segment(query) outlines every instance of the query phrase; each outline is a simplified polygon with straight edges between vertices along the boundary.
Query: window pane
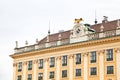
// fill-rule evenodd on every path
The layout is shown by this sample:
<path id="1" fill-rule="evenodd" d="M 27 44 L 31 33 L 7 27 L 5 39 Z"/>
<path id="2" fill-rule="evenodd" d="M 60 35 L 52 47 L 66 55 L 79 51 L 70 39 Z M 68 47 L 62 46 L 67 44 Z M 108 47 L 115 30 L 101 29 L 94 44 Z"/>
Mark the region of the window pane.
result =
<path id="1" fill-rule="evenodd" d="M 32 61 L 29 61 L 28 64 L 28 70 L 32 70 Z"/>
<path id="2" fill-rule="evenodd" d="M 32 74 L 28 74 L 28 80 L 32 80 Z"/>
<path id="3" fill-rule="evenodd" d="M 112 66 L 107 66 L 107 74 L 114 74 L 114 67 Z"/>
<path id="4" fill-rule="evenodd" d="M 22 76 L 20 74 L 18 77 L 18 80 L 22 80 Z"/>
<path id="5" fill-rule="evenodd" d="M 81 69 L 76 69 L 76 76 L 81 76 Z"/>
<path id="6" fill-rule="evenodd" d="M 43 73 L 39 73 L 38 76 L 38 80 L 43 80 Z"/>
<path id="7" fill-rule="evenodd" d="M 91 70 L 91 75 L 96 75 L 97 74 L 97 70 L 96 67 L 92 67 Z"/>
<path id="8" fill-rule="evenodd" d="M 51 57 L 50 60 L 50 67 L 54 67 L 55 62 L 55 58 L 53 57 Z"/>
<path id="9" fill-rule="evenodd" d="M 62 78 L 67 77 L 67 70 L 62 70 Z"/>
<path id="10" fill-rule="evenodd" d="M 54 71 L 50 72 L 50 79 L 53 78 L 54 78 Z"/>
<path id="11" fill-rule="evenodd" d="M 91 63 L 95 63 L 96 61 L 96 51 L 94 51 L 90 53 L 91 57 Z"/>
<path id="12" fill-rule="evenodd" d="M 81 54 L 76 54 L 76 64 L 81 64 Z"/>
<path id="13" fill-rule="evenodd" d="M 39 59 L 39 66 L 38 64 L 39 69 L 43 68 L 43 59 Z"/>
<path id="14" fill-rule="evenodd" d="M 19 62 L 18 65 L 18 71 L 22 71 L 22 62 Z"/>
<path id="15" fill-rule="evenodd" d="M 107 49 L 106 52 L 107 50 L 106 55 L 106 60 L 108 61 L 112 61 L 113 59 L 113 49 Z"/>
<path id="16" fill-rule="evenodd" d="M 65 66 L 67 65 L 67 56 L 63 56 L 62 61 L 62 65 Z"/>

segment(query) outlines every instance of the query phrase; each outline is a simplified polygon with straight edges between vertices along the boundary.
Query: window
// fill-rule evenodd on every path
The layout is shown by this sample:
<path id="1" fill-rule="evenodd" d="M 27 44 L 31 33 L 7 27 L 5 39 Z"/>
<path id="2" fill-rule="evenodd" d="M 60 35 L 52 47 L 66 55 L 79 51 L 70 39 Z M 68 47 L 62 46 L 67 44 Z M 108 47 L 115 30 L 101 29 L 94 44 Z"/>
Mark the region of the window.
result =
<path id="1" fill-rule="evenodd" d="M 76 76 L 81 76 L 81 69 L 76 69 Z"/>
<path id="2" fill-rule="evenodd" d="M 96 67 L 92 67 L 91 70 L 91 75 L 96 75 L 97 74 L 97 70 Z"/>
<path id="3" fill-rule="evenodd" d="M 18 65 L 18 72 L 22 71 L 22 62 L 19 62 Z"/>
<path id="4" fill-rule="evenodd" d="M 91 52 L 90 56 L 91 54 L 90 58 L 91 56 L 91 63 L 95 63 L 96 61 L 96 51 L 92 51 L 94 52 Z"/>
<path id="5" fill-rule="evenodd" d="M 18 77 L 18 80 L 22 80 L 22 76 L 20 74 Z"/>
<path id="6" fill-rule="evenodd" d="M 55 59 L 56 58 L 52 57 L 50 59 L 50 67 L 54 67 L 55 63 Z"/>
<path id="7" fill-rule="evenodd" d="M 42 69 L 43 67 L 43 59 L 39 59 L 39 64 L 38 65 L 39 69 Z"/>
<path id="8" fill-rule="evenodd" d="M 113 49 L 107 49 L 106 57 L 107 59 L 105 60 L 109 61 L 112 61 L 113 59 Z"/>
<path id="9" fill-rule="evenodd" d="M 76 54 L 76 64 L 81 64 L 81 54 Z"/>
<path id="10" fill-rule="evenodd" d="M 43 80 L 43 73 L 39 73 L 38 76 L 38 80 Z"/>
<path id="11" fill-rule="evenodd" d="M 67 56 L 63 56 L 62 59 L 62 66 L 66 66 L 67 64 Z"/>
<path id="12" fill-rule="evenodd" d="M 50 79 L 53 78 L 54 78 L 54 71 L 50 72 Z"/>
<path id="13" fill-rule="evenodd" d="M 62 78 L 68 77 L 67 76 L 67 70 L 62 70 Z"/>
<path id="14" fill-rule="evenodd" d="M 28 80 L 32 80 L 32 74 L 28 74 Z"/>
<path id="15" fill-rule="evenodd" d="M 32 70 L 32 61 L 29 61 L 28 64 L 28 70 Z"/>
<path id="16" fill-rule="evenodd" d="M 114 74 L 114 67 L 112 66 L 107 66 L 107 74 Z"/>

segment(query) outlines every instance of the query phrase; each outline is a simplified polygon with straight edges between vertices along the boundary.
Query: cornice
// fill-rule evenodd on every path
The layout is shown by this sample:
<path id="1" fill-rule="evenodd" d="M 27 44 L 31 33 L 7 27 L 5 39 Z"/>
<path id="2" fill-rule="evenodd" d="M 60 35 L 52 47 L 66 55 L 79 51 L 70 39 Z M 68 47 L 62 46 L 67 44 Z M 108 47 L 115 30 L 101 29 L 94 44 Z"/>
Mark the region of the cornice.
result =
<path id="1" fill-rule="evenodd" d="M 11 56 L 11 57 L 15 59 L 16 58 L 20 58 L 28 56 L 40 55 L 45 53 L 49 53 L 62 51 L 75 49 L 80 48 L 91 46 L 94 46 L 103 44 L 107 44 L 111 43 L 118 42 L 120 41 L 120 36 L 115 36 L 117 37 L 106 38 L 95 40 L 90 40 L 88 41 L 75 43 L 71 44 L 65 45 L 54 47 L 49 48 L 45 49 L 39 50 L 28 52 L 26 52 L 18 54 L 17 53 L 9 56 Z"/>

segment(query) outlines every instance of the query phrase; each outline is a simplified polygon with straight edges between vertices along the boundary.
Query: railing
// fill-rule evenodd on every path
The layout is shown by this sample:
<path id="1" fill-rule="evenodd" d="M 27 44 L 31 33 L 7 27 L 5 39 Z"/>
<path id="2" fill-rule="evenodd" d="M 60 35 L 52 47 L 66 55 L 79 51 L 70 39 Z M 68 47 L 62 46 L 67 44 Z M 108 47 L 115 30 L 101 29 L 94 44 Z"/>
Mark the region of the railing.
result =
<path id="1" fill-rule="evenodd" d="M 64 40 L 49 42 L 41 44 L 37 44 L 33 45 L 20 48 L 16 48 L 15 51 L 15 53 L 20 53 L 30 51 L 41 49 L 48 48 L 49 47 L 53 47 L 61 45 L 70 44 L 70 39 L 64 39 Z M 114 30 L 102 32 L 89 34 L 87 35 L 88 39 L 86 40 L 90 41 L 88 40 L 93 40 L 97 39 L 110 37 L 120 35 L 120 29 L 115 29 L 117 30 Z"/>
<path id="2" fill-rule="evenodd" d="M 88 40 L 92 40 L 97 39 L 110 37 L 120 35 L 120 29 L 115 29 L 117 30 L 113 30 L 102 32 L 90 34 L 88 34 Z"/>

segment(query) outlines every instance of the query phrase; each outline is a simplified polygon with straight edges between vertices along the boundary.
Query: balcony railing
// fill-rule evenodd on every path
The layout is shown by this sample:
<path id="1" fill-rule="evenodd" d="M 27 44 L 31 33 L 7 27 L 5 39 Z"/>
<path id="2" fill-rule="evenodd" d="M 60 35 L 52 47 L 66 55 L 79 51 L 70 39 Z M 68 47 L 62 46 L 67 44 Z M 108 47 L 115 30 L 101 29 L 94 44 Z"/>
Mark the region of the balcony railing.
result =
<path id="1" fill-rule="evenodd" d="M 60 46 L 61 45 L 70 44 L 70 39 L 64 39 L 64 40 L 49 42 L 48 42 L 41 44 L 37 44 L 29 46 L 27 46 L 19 48 L 15 48 L 15 53 L 21 53 L 25 52 L 32 51 L 36 50 L 41 49 L 52 47 Z M 113 30 L 101 32 L 97 33 L 87 34 L 87 39 L 88 37 L 87 41 L 92 40 L 94 40 L 104 38 L 116 36 L 119 36 L 120 34 L 120 29 L 115 29 L 117 30 Z"/>

